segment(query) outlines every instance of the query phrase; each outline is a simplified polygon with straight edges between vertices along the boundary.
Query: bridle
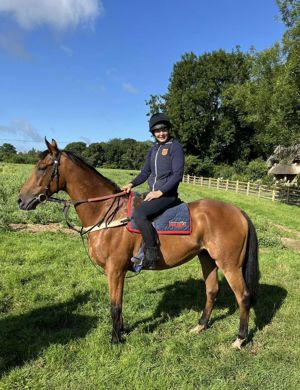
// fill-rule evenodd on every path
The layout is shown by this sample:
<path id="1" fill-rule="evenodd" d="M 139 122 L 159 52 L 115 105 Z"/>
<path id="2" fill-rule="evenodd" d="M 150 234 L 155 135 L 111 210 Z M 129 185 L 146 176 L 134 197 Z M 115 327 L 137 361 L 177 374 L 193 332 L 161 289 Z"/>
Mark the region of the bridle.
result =
<path id="1" fill-rule="evenodd" d="M 48 195 L 49 189 L 52 182 L 55 177 L 56 179 L 56 192 L 58 192 L 59 188 L 59 170 L 60 160 L 62 153 L 63 152 L 59 150 L 56 155 L 52 160 L 52 168 L 51 172 L 49 176 L 49 180 L 42 193 L 38 195 L 37 200 L 41 203 L 48 200 L 51 201 L 51 196 Z"/>
<path id="2" fill-rule="evenodd" d="M 100 197 L 77 200 L 66 199 L 56 198 L 49 195 L 49 190 L 52 182 L 56 179 L 56 189 L 55 193 L 59 191 L 59 180 L 60 178 L 59 169 L 62 152 L 63 151 L 59 150 L 52 160 L 52 169 L 49 176 L 49 180 L 42 193 L 38 195 L 37 200 L 41 203 L 47 201 L 64 204 L 63 211 L 65 220 L 69 228 L 81 234 L 82 236 L 94 230 L 98 226 L 104 223 L 108 225 L 112 222 L 119 208 L 120 198 L 128 193 L 125 191 Z M 114 199 L 112 203 L 105 214 L 97 223 L 87 228 L 85 228 L 82 226 L 80 230 L 75 227 L 69 220 L 68 215 L 69 210 L 71 206 L 75 207 L 81 204 L 86 203 L 105 201 L 110 199 Z M 121 221 L 123 225 L 128 222 L 128 218 L 126 218 Z M 114 209 L 115 203 L 117 203 L 115 208 Z"/>

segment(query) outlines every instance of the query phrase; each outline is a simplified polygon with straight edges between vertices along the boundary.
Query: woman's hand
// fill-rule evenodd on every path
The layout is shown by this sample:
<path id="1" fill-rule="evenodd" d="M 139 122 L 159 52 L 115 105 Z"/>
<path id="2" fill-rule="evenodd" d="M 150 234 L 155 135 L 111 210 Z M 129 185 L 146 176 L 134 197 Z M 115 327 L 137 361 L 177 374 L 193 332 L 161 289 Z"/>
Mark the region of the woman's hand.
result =
<path id="1" fill-rule="evenodd" d="M 156 191 L 152 191 L 147 194 L 144 200 L 145 201 L 150 201 L 154 199 L 160 198 L 163 194 L 160 190 Z"/>
<path id="2" fill-rule="evenodd" d="M 121 187 L 122 192 L 123 191 L 126 191 L 128 193 L 130 192 L 133 186 L 133 184 L 131 183 L 129 183 Z"/>

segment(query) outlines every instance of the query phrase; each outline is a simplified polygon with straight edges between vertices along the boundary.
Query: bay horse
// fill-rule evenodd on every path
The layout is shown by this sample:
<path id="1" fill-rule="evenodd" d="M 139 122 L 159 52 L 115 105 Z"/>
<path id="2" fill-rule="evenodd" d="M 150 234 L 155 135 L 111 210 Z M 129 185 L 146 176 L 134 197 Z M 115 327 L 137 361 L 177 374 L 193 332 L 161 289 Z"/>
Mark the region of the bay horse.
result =
<path id="1" fill-rule="evenodd" d="M 23 186 L 20 192 L 18 201 L 20 209 L 27 210 L 35 209 L 38 204 L 47 199 L 53 194 L 61 190 L 67 193 L 74 205 L 82 226 L 91 230 L 88 234 L 88 250 L 93 261 L 104 269 L 108 280 L 112 325 L 112 343 L 122 342 L 123 321 L 122 312 L 122 302 L 125 274 L 132 269 L 131 257 L 136 255 L 141 245 L 141 235 L 129 232 L 124 225 L 112 227 L 105 225 L 103 229 L 90 229 L 110 216 L 114 219 L 126 218 L 127 214 L 128 194 L 120 193 L 119 187 L 73 153 L 59 149 L 55 140 L 49 143 L 45 137 L 47 148 L 42 154 L 32 173 Z M 256 299 L 259 279 L 258 258 L 258 245 L 255 227 L 245 212 L 230 204 L 210 199 L 204 199 L 188 203 L 192 225 L 192 234 L 179 236 L 165 235 L 160 236 L 161 259 L 158 265 L 157 270 L 168 269 L 183 264 L 198 255 L 201 264 L 206 290 L 206 303 L 200 319 L 196 327 L 191 330 L 192 333 L 199 333 L 207 328 L 215 300 L 219 290 L 217 271 L 221 270 L 234 293 L 239 307 L 240 317 L 238 334 L 233 346 L 240 349 L 247 339 L 248 332 L 249 312 Z"/>

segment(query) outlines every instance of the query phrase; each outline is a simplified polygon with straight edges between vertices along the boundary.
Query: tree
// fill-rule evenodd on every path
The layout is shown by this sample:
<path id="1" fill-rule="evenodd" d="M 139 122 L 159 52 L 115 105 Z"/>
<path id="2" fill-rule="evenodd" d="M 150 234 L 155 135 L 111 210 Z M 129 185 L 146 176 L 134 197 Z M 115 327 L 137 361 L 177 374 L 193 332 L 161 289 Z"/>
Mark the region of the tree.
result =
<path id="1" fill-rule="evenodd" d="M 189 174 L 197 176 L 201 175 L 200 174 L 200 161 L 198 157 L 191 155 L 186 155 L 185 158 L 185 164 L 184 168 L 185 174 Z"/>
<path id="2" fill-rule="evenodd" d="M 111 168 L 134 169 L 140 169 L 145 159 L 147 153 L 152 143 L 148 141 L 144 142 L 139 142 L 133 139 L 128 138 L 126 139 L 113 139 L 105 143 L 101 143 L 104 150 L 105 159 L 104 166 Z"/>
<path id="3" fill-rule="evenodd" d="M 8 143 L 4 143 L 1 147 L 0 145 L 0 152 L 8 155 L 15 155 L 17 153 L 16 149 L 13 145 Z"/>
<path id="4" fill-rule="evenodd" d="M 131 146 L 132 147 L 127 147 L 125 152 L 122 156 L 122 168 L 127 169 L 132 169 L 139 170 L 143 165 L 145 161 L 146 155 L 152 144 L 150 141 L 140 142 L 133 140 L 134 141 Z"/>
<path id="5" fill-rule="evenodd" d="M 39 151 L 34 148 L 33 148 L 28 151 L 28 152 L 23 154 L 25 158 L 25 162 L 31 164 L 36 164 L 39 159 L 40 151 Z M 19 152 L 18 157 L 20 154 Z"/>
<path id="6" fill-rule="evenodd" d="M 229 54 L 222 50 L 206 53 L 198 57 L 193 53 L 187 53 L 182 56 L 181 60 L 174 65 L 167 93 L 163 96 L 165 103 L 160 103 L 159 108 L 166 110 L 172 122 L 175 136 L 179 138 L 188 154 L 194 155 L 203 160 L 207 157 L 215 162 L 231 162 L 240 154 L 241 142 L 245 137 L 249 139 L 251 135 L 248 131 L 241 134 L 243 129 L 238 117 L 234 111 L 224 105 L 223 92 L 233 84 L 241 84 L 248 80 L 251 61 L 250 56 L 241 52 L 237 49 Z M 148 102 L 151 112 L 156 108 L 155 94 Z"/>
<path id="7" fill-rule="evenodd" d="M 296 143 L 299 138 L 300 106 L 300 80 L 299 75 L 300 55 L 298 50 L 294 51 L 288 57 L 280 44 L 275 44 L 272 48 L 253 54 L 253 60 L 250 74 L 251 78 L 246 82 L 241 85 L 233 85 L 224 92 L 224 100 L 226 105 L 236 112 L 241 122 L 252 131 L 249 146 L 252 151 L 251 157 L 256 158 L 260 156 L 266 159 L 278 144 L 288 146 Z"/>
<path id="8" fill-rule="evenodd" d="M 82 153 L 82 157 L 91 165 L 95 167 L 97 166 L 98 167 L 102 165 L 105 160 L 104 151 L 103 146 L 99 143 L 91 143 Z"/>
<path id="9" fill-rule="evenodd" d="M 165 111 L 166 110 L 165 103 L 165 96 L 155 95 L 150 95 L 150 99 L 144 103 L 149 106 L 149 113 L 147 113 L 147 116 L 150 116 L 156 113 Z"/>
<path id="10" fill-rule="evenodd" d="M 5 143 L 0 146 L 0 161 L 12 161 L 13 159 L 17 154 L 16 148 L 12 145 L 8 143 Z"/>
<path id="11" fill-rule="evenodd" d="M 83 153 L 86 149 L 86 143 L 80 141 L 78 142 L 73 142 L 66 145 L 65 150 L 68 151 L 72 152 L 81 157 L 83 156 Z"/>
<path id="12" fill-rule="evenodd" d="M 276 0 L 276 1 L 281 13 L 283 22 L 285 23 L 288 28 L 293 28 L 299 23 L 300 13 L 300 5 L 299 0 Z"/>
<path id="13" fill-rule="evenodd" d="M 105 165 L 106 167 L 115 168 L 120 168 L 122 164 L 121 163 L 123 151 L 122 139 L 115 138 L 106 143 L 102 144 L 104 150 L 105 160 Z"/>

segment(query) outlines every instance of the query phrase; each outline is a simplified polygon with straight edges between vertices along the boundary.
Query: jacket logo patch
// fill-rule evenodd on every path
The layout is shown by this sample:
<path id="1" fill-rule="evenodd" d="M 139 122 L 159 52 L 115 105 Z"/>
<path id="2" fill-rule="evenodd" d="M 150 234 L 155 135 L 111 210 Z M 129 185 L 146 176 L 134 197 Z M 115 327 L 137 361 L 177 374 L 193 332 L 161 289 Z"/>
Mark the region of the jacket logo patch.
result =
<path id="1" fill-rule="evenodd" d="M 164 156 L 168 155 L 168 149 L 162 149 L 162 155 Z"/>

